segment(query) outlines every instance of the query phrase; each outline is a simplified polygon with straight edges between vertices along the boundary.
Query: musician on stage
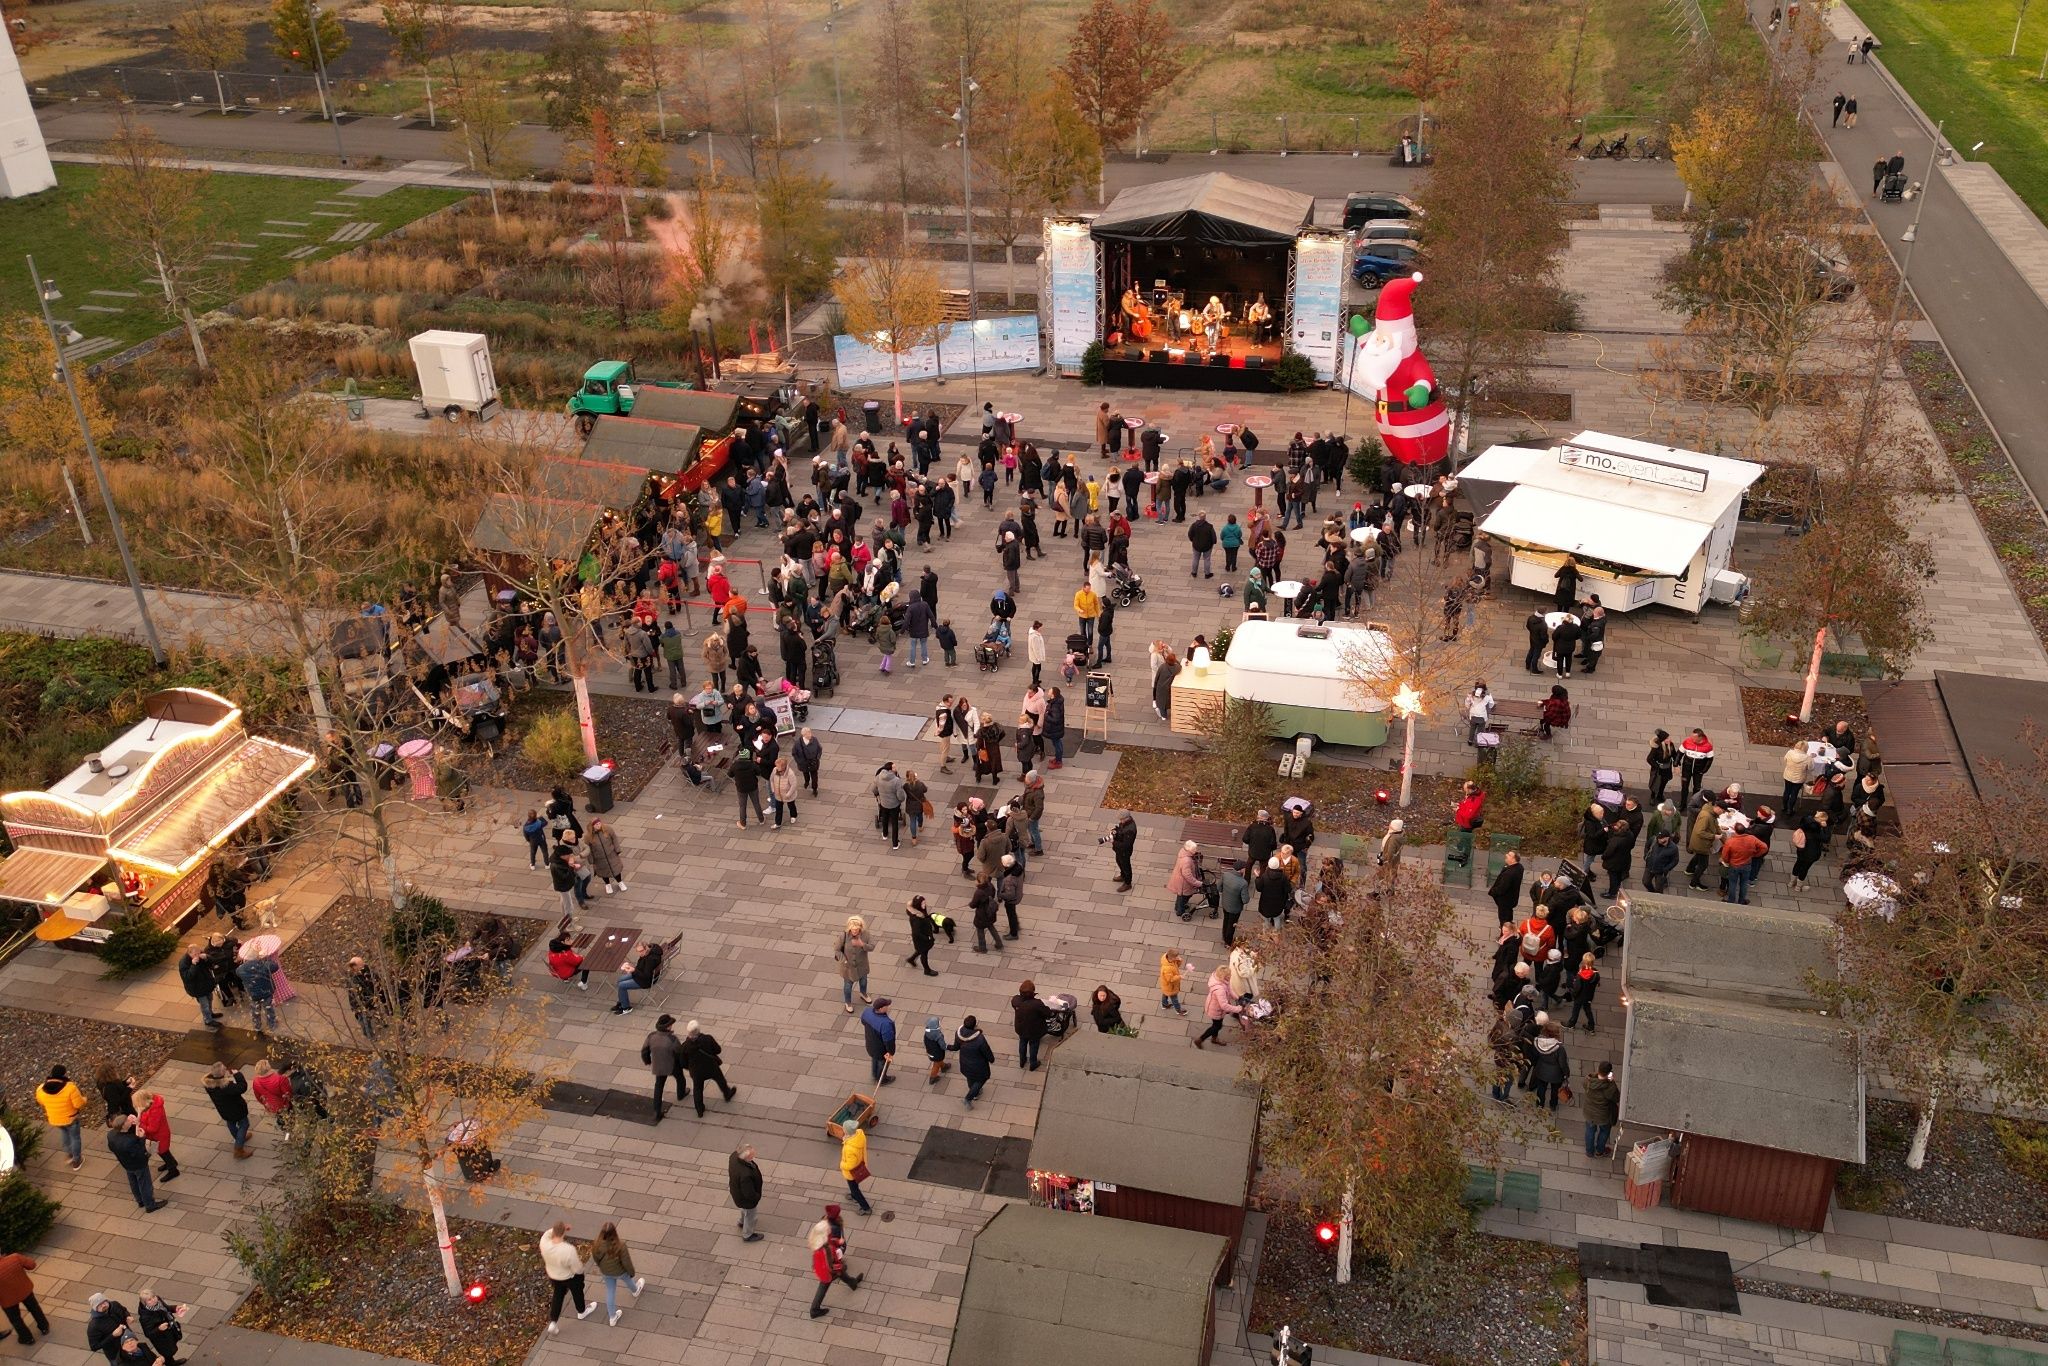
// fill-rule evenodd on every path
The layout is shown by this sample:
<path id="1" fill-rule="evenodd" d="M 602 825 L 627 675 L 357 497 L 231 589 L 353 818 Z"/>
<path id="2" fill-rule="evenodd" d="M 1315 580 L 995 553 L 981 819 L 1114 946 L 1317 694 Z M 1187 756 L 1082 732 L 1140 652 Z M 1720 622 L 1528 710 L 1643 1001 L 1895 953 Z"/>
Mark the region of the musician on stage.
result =
<path id="1" fill-rule="evenodd" d="M 1208 352 L 1213 355 L 1217 348 L 1226 311 L 1218 296 L 1212 295 L 1200 316 L 1203 335 L 1207 345 Z"/>
<path id="2" fill-rule="evenodd" d="M 1267 335 L 1272 323 L 1272 312 L 1261 292 L 1247 310 L 1246 321 L 1253 328 L 1253 341 L 1262 344 L 1267 340 Z"/>
<path id="3" fill-rule="evenodd" d="M 1133 285 L 1124 291 L 1121 302 L 1127 332 L 1135 338 L 1143 339 L 1149 331 L 1150 310 Z"/>

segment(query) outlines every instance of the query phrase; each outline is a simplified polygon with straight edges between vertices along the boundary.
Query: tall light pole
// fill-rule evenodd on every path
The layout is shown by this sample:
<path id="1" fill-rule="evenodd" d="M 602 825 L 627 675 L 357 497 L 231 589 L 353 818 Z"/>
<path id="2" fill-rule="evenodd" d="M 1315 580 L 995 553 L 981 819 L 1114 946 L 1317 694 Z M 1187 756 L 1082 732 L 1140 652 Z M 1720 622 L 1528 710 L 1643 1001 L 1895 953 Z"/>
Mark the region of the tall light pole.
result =
<path id="1" fill-rule="evenodd" d="M 836 42 L 830 41 L 841 6 L 841 0 L 830 0 L 830 16 L 825 25 L 825 32 L 828 37 L 828 46 L 831 52 L 835 101 L 835 116 L 837 139 L 842 145 L 846 139 L 846 133 L 840 73 L 840 58 Z"/>
<path id="2" fill-rule="evenodd" d="M 960 135 L 969 293 L 970 359 L 974 397 L 978 400 L 978 295 L 976 283 L 976 256 L 970 144 L 971 95 L 979 90 L 978 84 L 968 75 L 966 54 L 963 50 L 960 60 L 960 104 L 958 114 Z"/>
<path id="3" fill-rule="evenodd" d="M 324 66 L 324 57 L 318 31 L 322 10 L 318 4 L 308 0 L 309 31 L 316 59 L 316 66 L 329 118 L 335 137 L 338 159 L 346 167 L 348 159 L 343 145 L 338 118 L 337 103 Z"/>
<path id="4" fill-rule="evenodd" d="M 58 375 L 63 380 L 89 461 L 93 470 L 109 519 L 111 533 L 134 595 L 146 642 L 156 664 L 160 667 L 167 663 L 167 656 L 158 636 L 144 591 L 125 537 L 125 533 L 69 363 L 64 354 L 64 342 L 50 309 L 51 302 L 61 297 L 54 281 L 44 282 L 29 255 L 27 262 L 33 285 L 38 296 L 44 322 L 55 348 Z"/>

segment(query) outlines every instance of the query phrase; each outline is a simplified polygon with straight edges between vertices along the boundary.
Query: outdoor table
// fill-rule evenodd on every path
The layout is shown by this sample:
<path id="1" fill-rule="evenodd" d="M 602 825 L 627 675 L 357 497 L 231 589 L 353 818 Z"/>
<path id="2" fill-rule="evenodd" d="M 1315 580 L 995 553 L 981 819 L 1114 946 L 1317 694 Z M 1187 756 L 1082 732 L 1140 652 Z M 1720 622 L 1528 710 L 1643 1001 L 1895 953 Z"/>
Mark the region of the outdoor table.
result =
<path id="1" fill-rule="evenodd" d="M 1897 883 L 1884 874 L 1872 872 L 1858 872 L 1844 881 L 1842 889 L 1845 900 L 1849 906 L 1860 913 L 1868 914 L 1875 913 L 1890 921 L 1896 914 L 1901 891 Z"/>
<path id="2" fill-rule="evenodd" d="M 1420 499 L 1429 495 L 1432 490 L 1432 485 L 1419 483 L 1405 486 L 1402 491 L 1410 498 Z"/>
<path id="3" fill-rule="evenodd" d="M 1369 526 L 1361 526 L 1353 529 L 1349 532 L 1349 539 L 1362 548 L 1367 546 L 1376 540 L 1378 533 L 1376 528 Z"/>
<path id="4" fill-rule="evenodd" d="M 1213 430 L 1217 435 L 1233 436 L 1239 429 L 1238 425 L 1233 423 L 1218 423 Z"/>
<path id="5" fill-rule="evenodd" d="M 432 759 L 434 748 L 432 742 L 423 738 L 417 738 L 400 745 L 396 754 L 404 764 L 412 784 L 412 795 L 415 800 L 431 800 L 436 794 L 435 772 Z"/>
<path id="6" fill-rule="evenodd" d="M 588 948 L 583 950 L 584 967 L 595 974 L 615 973 L 625 965 L 634 946 L 642 941 L 640 933 L 634 926 L 608 926 L 594 936 Z"/>
<path id="7" fill-rule="evenodd" d="M 1286 607 L 1283 615 L 1292 617 L 1295 613 L 1295 601 L 1304 590 L 1305 585 L 1301 581 L 1285 580 L 1274 583 L 1269 592 L 1285 601 Z"/>
<path id="8" fill-rule="evenodd" d="M 244 963 L 270 957 L 274 962 L 282 947 L 282 940 L 277 934 L 264 933 L 253 937 L 243 944 L 239 953 L 239 960 Z M 280 1005 L 296 998 L 296 991 L 280 965 L 272 974 L 274 990 L 273 1002 Z"/>
<path id="9" fill-rule="evenodd" d="M 1263 507 L 1263 494 L 1266 489 L 1272 486 L 1273 480 L 1270 476 L 1254 474 L 1246 476 L 1244 483 L 1254 491 L 1254 508 Z"/>

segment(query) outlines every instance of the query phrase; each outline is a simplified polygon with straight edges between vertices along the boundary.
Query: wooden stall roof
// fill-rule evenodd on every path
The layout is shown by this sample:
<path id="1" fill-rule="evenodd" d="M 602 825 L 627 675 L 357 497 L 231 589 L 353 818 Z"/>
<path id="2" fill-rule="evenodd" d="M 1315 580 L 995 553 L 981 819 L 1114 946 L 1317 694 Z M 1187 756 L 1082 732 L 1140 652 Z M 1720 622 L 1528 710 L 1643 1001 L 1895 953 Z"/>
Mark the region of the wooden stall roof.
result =
<path id="1" fill-rule="evenodd" d="M 107 861 L 105 855 L 73 853 L 41 848 L 21 847 L 0 863 L 0 899 L 41 905 L 57 903 L 88 882 Z"/>
<path id="2" fill-rule="evenodd" d="M 486 504 L 471 537 L 472 546 L 480 552 L 529 558 L 537 554 L 557 559 L 574 560 L 580 556 L 603 509 L 582 501 L 531 499 L 501 493 L 492 497 Z"/>
<path id="3" fill-rule="evenodd" d="M 1031 1151 L 1032 1168 L 1225 1205 L 1242 1206 L 1247 1198 L 1258 1119 L 1258 1089 L 1241 1078 L 1235 1057 L 1200 1053 L 1182 1046 L 1085 1030 L 1062 1044 L 1050 1061 Z"/>
<path id="4" fill-rule="evenodd" d="M 998 1212 L 974 1239 L 948 1358 L 949 1366 L 1052 1366 L 1056 1363 L 1112 1362 L 1119 1366 L 1200 1366 L 1211 1325 L 1211 1290 L 1226 1252 L 1227 1240 L 1217 1235 L 1010 1204 Z"/>
<path id="5" fill-rule="evenodd" d="M 1803 1010 L 1813 1006 L 1806 973 L 1834 976 L 1831 923 L 1821 914 L 1645 895 L 1632 900 L 1624 943 L 1624 974 L 1629 991 L 1660 989 L 1720 999 L 1738 999 Z M 1742 947 L 1740 958 L 1731 955 L 1730 945 Z"/>
<path id="6" fill-rule="evenodd" d="M 722 435 L 733 427 L 737 419 L 741 396 L 729 393 L 642 386 L 636 390 L 632 417 L 659 422 L 689 424 L 703 429 L 711 435 Z"/>
<path id="7" fill-rule="evenodd" d="M 644 394 L 633 416 L 600 415 L 581 452 L 583 461 L 629 467 L 643 474 L 648 471 L 673 475 L 696 461 L 704 429 L 701 425 L 654 420 L 641 415 L 647 403 Z"/>
<path id="8" fill-rule="evenodd" d="M 2029 725 L 2048 726 L 2048 682 L 1938 670 L 1933 679 L 1864 683 L 1862 690 L 1871 724 L 1881 739 L 1884 783 L 1903 825 L 1910 828 L 1917 813 L 1925 813 L 1951 800 L 1957 792 L 1973 793 L 1988 801 L 2026 799 L 2032 795 L 2012 791 L 2011 777 L 2029 771 L 2035 758 L 2026 733 Z"/>

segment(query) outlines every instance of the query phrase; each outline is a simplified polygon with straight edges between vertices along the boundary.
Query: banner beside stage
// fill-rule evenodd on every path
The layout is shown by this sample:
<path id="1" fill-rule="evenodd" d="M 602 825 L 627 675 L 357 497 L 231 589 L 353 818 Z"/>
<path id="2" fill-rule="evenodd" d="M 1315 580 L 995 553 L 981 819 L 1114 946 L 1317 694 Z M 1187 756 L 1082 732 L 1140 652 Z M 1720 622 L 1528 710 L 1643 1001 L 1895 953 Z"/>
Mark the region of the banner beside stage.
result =
<path id="1" fill-rule="evenodd" d="M 1317 379 L 1326 382 L 1337 379 L 1342 329 L 1342 300 L 1346 261 L 1345 239 L 1342 233 L 1307 231 L 1297 237 L 1292 268 L 1291 331 L 1292 348 L 1312 361 Z"/>
<path id="2" fill-rule="evenodd" d="M 1039 319 L 1034 315 L 981 319 L 977 324 L 949 323 L 942 331 L 937 345 L 915 348 L 894 359 L 885 351 L 843 333 L 833 338 L 839 387 L 848 390 L 891 383 L 896 374 L 905 382 L 976 373 L 985 374 L 1036 369 L 1040 364 Z"/>
<path id="3" fill-rule="evenodd" d="M 1043 232 L 1052 358 L 1053 365 L 1060 370 L 1078 371 L 1086 348 L 1100 338 L 1100 316 L 1097 308 L 1100 287 L 1098 251 L 1086 220 L 1045 219 Z"/>

